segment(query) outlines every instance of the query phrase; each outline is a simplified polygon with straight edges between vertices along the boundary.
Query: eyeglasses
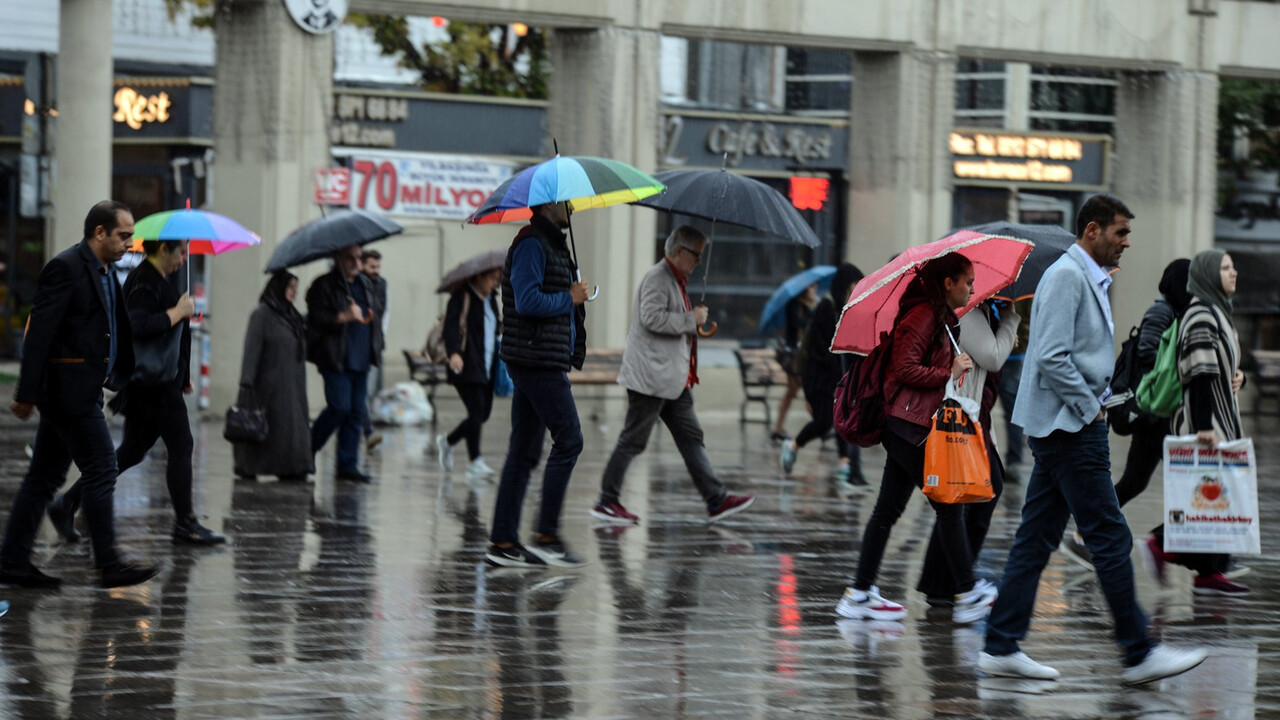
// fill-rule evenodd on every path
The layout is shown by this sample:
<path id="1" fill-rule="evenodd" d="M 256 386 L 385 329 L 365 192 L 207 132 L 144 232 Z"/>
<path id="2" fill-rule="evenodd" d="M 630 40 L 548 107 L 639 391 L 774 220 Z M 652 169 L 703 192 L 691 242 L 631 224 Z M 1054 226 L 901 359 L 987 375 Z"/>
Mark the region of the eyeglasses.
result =
<path id="1" fill-rule="evenodd" d="M 685 246 L 678 246 L 683 250 L 693 255 L 696 259 L 700 260 L 703 252 L 693 250 Z"/>

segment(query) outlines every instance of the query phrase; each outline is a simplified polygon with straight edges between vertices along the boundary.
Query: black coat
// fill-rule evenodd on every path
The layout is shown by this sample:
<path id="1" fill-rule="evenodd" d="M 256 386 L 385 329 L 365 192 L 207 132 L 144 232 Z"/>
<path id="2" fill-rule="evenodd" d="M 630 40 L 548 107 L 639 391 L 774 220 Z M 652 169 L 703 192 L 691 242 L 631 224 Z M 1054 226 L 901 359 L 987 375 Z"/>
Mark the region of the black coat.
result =
<path id="1" fill-rule="evenodd" d="M 348 308 L 353 301 L 339 267 L 334 267 L 333 271 L 317 278 L 313 281 L 306 294 L 307 314 L 307 360 L 315 364 L 321 372 L 339 371 L 345 366 L 346 352 L 346 323 L 338 323 L 337 316 Z M 381 327 L 381 318 L 383 311 L 371 282 L 365 274 L 357 272 L 355 280 L 362 283 L 374 317 L 370 325 L 372 342 L 370 366 L 379 366 L 384 342 Z"/>
<path id="2" fill-rule="evenodd" d="M 123 287 L 134 342 L 139 343 L 156 340 L 169 333 L 172 327 L 167 311 L 178 303 L 180 294 L 170 281 L 149 262 L 145 260 L 130 273 Z M 184 319 L 178 324 L 181 328 L 181 338 L 179 342 L 178 372 L 172 384 L 181 390 L 190 380 L 190 354 L 191 336 L 189 319 Z"/>
<path id="3" fill-rule="evenodd" d="M 463 357 L 463 371 L 457 374 L 449 370 L 448 381 L 452 384 L 492 384 L 494 372 L 499 356 L 496 346 L 489 367 L 485 369 L 484 358 L 484 315 L 483 302 L 488 302 L 497 320 L 495 335 L 502 326 L 496 297 L 492 293 L 485 301 L 478 297 L 468 283 L 453 292 L 447 304 L 443 334 L 447 355 L 458 353 Z M 466 345 L 462 346 L 461 315 L 464 303 L 469 294 L 470 299 L 466 321 Z"/>
<path id="4" fill-rule="evenodd" d="M 100 279 L 102 268 L 86 241 L 82 242 L 58 254 L 43 267 L 37 281 L 37 289 L 24 343 L 20 374 L 14 397 L 15 401 L 35 404 L 42 409 L 71 414 L 84 414 L 92 411 L 101 401 L 103 386 L 117 391 L 132 372 L 133 356 L 130 323 L 124 298 L 109 266 L 106 270 L 112 280 L 117 331 L 117 355 L 112 377 L 106 377 L 110 348 L 110 327 L 104 290 Z"/>

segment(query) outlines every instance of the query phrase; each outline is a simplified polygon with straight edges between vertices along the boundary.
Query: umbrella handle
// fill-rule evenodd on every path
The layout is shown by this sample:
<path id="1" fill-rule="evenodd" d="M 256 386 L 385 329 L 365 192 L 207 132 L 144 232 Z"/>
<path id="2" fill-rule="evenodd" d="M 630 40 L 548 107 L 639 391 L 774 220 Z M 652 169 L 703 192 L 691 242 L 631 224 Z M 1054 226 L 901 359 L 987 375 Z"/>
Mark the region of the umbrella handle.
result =
<path id="1" fill-rule="evenodd" d="M 586 299 L 587 302 L 595 301 L 598 296 L 600 292 L 599 286 L 593 286 L 593 289 Z"/>
<path id="2" fill-rule="evenodd" d="M 714 336 L 718 330 L 718 324 L 715 320 L 710 323 L 709 329 L 705 329 L 701 327 L 697 327 L 697 332 L 700 337 L 707 338 Z"/>

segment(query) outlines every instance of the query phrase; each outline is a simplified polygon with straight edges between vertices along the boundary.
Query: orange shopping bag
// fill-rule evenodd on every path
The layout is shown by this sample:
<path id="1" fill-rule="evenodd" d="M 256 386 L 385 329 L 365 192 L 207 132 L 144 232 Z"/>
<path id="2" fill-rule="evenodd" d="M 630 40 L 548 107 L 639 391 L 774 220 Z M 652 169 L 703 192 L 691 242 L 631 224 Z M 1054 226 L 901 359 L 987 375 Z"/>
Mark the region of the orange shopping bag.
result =
<path id="1" fill-rule="evenodd" d="M 990 466 L 981 425 L 974 418 L 978 413 L 978 403 L 972 399 L 958 397 L 954 381 L 948 384 L 943 402 L 931 421 L 931 428 L 926 440 L 923 492 L 931 500 L 950 504 L 984 502 L 995 498 L 990 475 Z"/>

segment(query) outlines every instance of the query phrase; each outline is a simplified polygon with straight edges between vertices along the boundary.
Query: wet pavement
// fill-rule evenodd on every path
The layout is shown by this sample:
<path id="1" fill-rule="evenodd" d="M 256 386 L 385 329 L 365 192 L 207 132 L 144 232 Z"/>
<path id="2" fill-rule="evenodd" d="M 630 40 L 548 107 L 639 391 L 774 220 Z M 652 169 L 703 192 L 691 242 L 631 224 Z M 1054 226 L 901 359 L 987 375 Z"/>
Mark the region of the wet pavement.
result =
<path id="1" fill-rule="evenodd" d="M 163 450 L 121 479 L 116 496 L 119 535 L 136 556 L 165 562 L 165 572 L 145 586 L 108 591 L 94 587 L 86 542 L 67 547 L 44 526 L 36 562 L 65 581 L 62 591 L 3 590 L 14 607 L 0 622 L 0 718 L 441 718 L 1106 717 L 1127 718 L 1280 716 L 1280 612 L 1274 530 L 1264 524 L 1264 556 L 1244 558 L 1254 594 L 1247 599 L 1193 597 L 1189 573 L 1162 590 L 1138 568 L 1140 595 L 1156 634 L 1168 642 L 1209 645 L 1212 657 L 1193 672 L 1140 689 L 1122 688 L 1108 612 L 1092 576 L 1055 554 L 1042 583 L 1027 653 L 1062 670 L 1063 680 L 1048 689 L 977 677 L 981 627 L 954 626 L 947 612 L 932 613 L 913 590 L 933 514 L 916 499 L 895 529 L 879 582 L 885 596 L 906 602 L 911 615 L 902 624 L 838 620 L 832 610 L 855 566 L 863 521 L 869 514 L 883 456 L 877 449 L 863 455 L 872 488 L 840 498 L 826 476 L 835 461 L 832 445 L 804 449 L 792 478 L 782 479 L 763 425 L 738 426 L 736 392 L 699 395 L 713 461 L 734 490 L 756 493 L 754 508 L 711 527 L 669 437 L 661 427 L 629 476 L 622 502 L 644 520 L 629 529 L 595 529 L 587 513 L 622 417 L 617 402 L 597 421 L 583 419 L 586 448 L 570 485 L 563 535 L 591 564 L 578 571 L 487 570 L 482 559 L 495 486 L 438 471 L 427 427 L 383 429 L 387 440 L 368 462 L 377 484 L 334 483 L 330 447 L 315 484 L 233 481 L 229 448 L 214 422 L 197 427 L 197 507 L 210 527 L 232 536 L 224 549 L 177 548 L 168 543 L 172 517 L 163 483 Z M 7 513 L 35 426 L 0 420 L 0 502 Z M 1006 492 L 978 569 L 996 577 L 1016 525 L 1022 486 Z M 1276 419 L 1253 429 L 1261 453 L 1263 517 L 1278 516 Z M 1127 512 L 1138 536 L 1159 521 L 1159 479 Z M 488 460 L 499 468 L 505 446 L 506 404 L 499 401 L 484 434 Z M 458 420 L 461 405 L 450 399 L 440 405 L 444 423 Z M 1117 464 L 1123 462 L 1124 441 L 1112 442 Z M 537 506 L 534 480 L 525 528 Z"/>

